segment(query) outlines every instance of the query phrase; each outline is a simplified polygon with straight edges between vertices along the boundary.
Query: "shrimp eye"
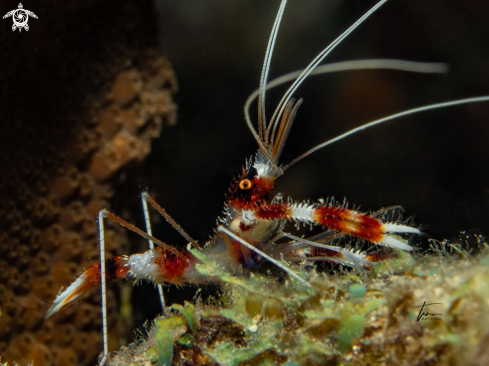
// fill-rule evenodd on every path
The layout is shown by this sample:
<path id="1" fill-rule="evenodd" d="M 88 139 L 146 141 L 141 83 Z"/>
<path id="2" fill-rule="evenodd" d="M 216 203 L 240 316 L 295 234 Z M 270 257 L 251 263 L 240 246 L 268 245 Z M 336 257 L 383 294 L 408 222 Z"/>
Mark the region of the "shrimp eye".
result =
<path id="1" fill-rule="evenodd" d="M 252 182 L 248 179 L 242 179 L 239 184 L 239 188 L 243 190 L 247 190 L 251 188 L 252 186 Z"/>

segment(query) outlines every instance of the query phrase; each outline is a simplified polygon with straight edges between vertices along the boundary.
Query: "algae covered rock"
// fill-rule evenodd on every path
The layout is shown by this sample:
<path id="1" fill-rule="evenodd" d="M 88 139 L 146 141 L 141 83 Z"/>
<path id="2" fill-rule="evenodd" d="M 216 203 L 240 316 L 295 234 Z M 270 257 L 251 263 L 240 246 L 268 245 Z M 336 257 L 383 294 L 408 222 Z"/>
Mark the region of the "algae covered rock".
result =
<path id="1" fill-rule="evenodd" d="M 221 299 L 204 305 L 200 300 L 195 304 L 174 305 L 162 317 L 155 319 L 145 338 L 112 356 L 108 364 L 115 365 L 308 365 L 484 365 L 489 361 L 489 256 L 483 253 L 471 258 L 461 251 L 450 255 L 446 250 L 435 255 L 416 258 L 405 254 L 399 254 L 398 258 L 380 263 L 368 274 L 355 275 L 351 273 L 319 274 L 314 271 L 301 271 L 301 276 L 309 276 L 308 287 L 289 277 L 284 281 L 256 274 L 238 278 L 225 273 L 219 267 L 197 253 L 203 263 L 200 270 L 221 280 L 224 284 Z"/>

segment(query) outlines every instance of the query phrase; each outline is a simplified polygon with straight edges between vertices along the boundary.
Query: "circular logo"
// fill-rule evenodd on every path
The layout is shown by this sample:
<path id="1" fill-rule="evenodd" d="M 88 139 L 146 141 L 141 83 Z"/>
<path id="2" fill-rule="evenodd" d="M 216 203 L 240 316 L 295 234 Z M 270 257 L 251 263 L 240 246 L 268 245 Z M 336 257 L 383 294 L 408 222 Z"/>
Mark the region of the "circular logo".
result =
<path id="1" fill-rule="evenodd" d="M 28 20 L 28 14 L 26 10 L 24 9 L 16 9 L 13 14 L 12 16 L 14 24 L 18 27 L 21 28 L 25 26 L 27 24 Z"/>

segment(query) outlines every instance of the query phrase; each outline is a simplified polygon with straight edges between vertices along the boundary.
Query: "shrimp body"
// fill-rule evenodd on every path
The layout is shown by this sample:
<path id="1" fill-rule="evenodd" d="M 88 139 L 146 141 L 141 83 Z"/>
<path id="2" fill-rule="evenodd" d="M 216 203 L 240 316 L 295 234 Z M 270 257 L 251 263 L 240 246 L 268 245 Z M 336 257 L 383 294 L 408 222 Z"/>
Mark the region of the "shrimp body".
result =
<path id="1" fill-rule="evenodd" d="M 302 101 L 291 98 L 292 93 L 317 64 L 318 57 L 324 58 L 326 54 L 324 50 L 297 79 L 278 106 L 267 127 L 264 106 L 266 85 L 273 46 L 286 2 L 283 0 L 273 27 L 266 55 L 260 84 L 258 110 L 258 134 L 250 123 L 246 106 L 245 111 L 247 123 L 259 146 L 258 152 L 246 162 L 240 173 L 231 183 L 225 199 L 224 216 L 218 219 L 218 225 L 214 235 L 201 250 L 212 259 L 220 262 L 222 266 L 234 272 L 256 269 L 264 260 L 271 261 L 301 281 L 305 281 L 278 259 L 284 255 L 292 261 L 301 261 L 306 256 L 328 253 L 327 258 L 344 264 L 361 268 L 371 263 L 358 251 L 328 244 L 334 239 L 318 241 L 301 239 L 283 231 L 289 221 L 311 225 L 319 225 L 341 237 L 350 235 L 372 243 L 407 250 L 413 248 L 390 233 L 420 234 L 420 230 L 400 223 L 389 223 L 373 216 L 330 203 L 326 204 L 288 201 L 284 202 L 281 194 L 272 195 L 276 180 L 289 167 L 280 165 L 279 160 L 289 134 L 298 109 Z M 142 193 L 143 205 L 147 226 L 146 233 L 105 210 L 99 213 L 101 263 L 91 267 L 57 297 L 47 313 L 48 317 L 75 301 L 91 288 L 101 283 L 104 289 L 106 280 L 119 279 L 147 280 L 159 284 L 183 284 L 204 282 L 212 279 L 204 278 L 196 269 L 197 259 L 187 250 L 178 250 L 152 237 L 147 206 L 148 202 L 163 215 L 188 241 L 197 246 L 196 242 L 185 233 L 147 193 Z M 105 259 L 103 218 L 115 221 L 149 240 L 151 249 L 143 253 Z M 387 0 L 382 0 L 345 33 L 350 32 Z M 276 240 L 283 238 L 293 239 L 277 245 Z M 159 247 L 153 248 L 155 242 Z"/>

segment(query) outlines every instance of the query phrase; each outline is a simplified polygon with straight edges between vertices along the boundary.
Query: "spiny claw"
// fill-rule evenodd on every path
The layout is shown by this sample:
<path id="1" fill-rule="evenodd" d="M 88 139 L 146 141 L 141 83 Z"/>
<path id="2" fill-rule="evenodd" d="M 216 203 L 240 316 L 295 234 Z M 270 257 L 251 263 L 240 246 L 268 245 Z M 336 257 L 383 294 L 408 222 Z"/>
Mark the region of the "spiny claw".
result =
<path id="1" fill-rule="evenodd" d="M 87 270 L 74 282 L 70 286 L 57 296 L 52 305 L 47 312 L 45 318 L 46 319 L 74 302 L 84 295 L 88 291 L 95 286 L 100 284 L 101 280 L 100 264 L 93 265 Z M 126 277 L 129 269 L 127 265 L 127 257 L 123 256 L 118 256 L 116 257 L 109 258 L 105 261 L 106 265 L 106 279 L 117 279 Z"/>
<path id="2" fill-rule="evenodd" d="M 414 248 L 404 242 L 401 238 L 396 235 L 388 235 L 394 233 L 421 234 L 420 230 L 416 228 L 400 224 L 392 223 L 384 223 L 382 229 L 384 233 L 383 237 L 380 241 L 380 244 L 390 247 L 404 250 L 409 251 L 413 250 Z"/>

